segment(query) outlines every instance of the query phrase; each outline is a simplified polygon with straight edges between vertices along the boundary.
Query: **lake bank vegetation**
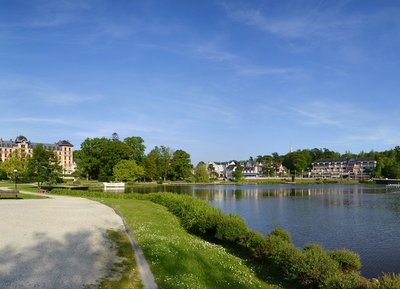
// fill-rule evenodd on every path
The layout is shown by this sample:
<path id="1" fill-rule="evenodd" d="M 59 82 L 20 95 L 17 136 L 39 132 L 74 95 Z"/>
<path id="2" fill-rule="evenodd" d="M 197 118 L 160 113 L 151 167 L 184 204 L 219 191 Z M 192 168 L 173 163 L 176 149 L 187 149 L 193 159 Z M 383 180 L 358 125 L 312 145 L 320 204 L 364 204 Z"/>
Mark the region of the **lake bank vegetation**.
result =
<path id="1" fill-rule="evenodd" d="M 389 289 L 400 288 L 400 276 L 393 274 L 385 274 L 378 280 L 369 280 L 361 276 L 359 272 L 361 264 L 358 254 L 345 249 L 329 251 L 323 249 L 319 244 L 309 244 L 302 248 L 297 248 L 291 241 L 290 234 L 281 228 L 277 228 L 265 236 L 256 231 L 249 229 L 242 218 L 238 215 L 226 214 L 202 200 L 188 196 L 169 193 L 133 194 L 119 194 L 98 192 L 76 191 L 55 190 L 51 193 L 88 197 L 100 199 L 107 203 L 117 203 L 121 206 L 136 201 L 150 201 L 166 208 L 179 219 L 181 226 L 188 232 L 204 240 L 221 246 L 241 259 L 257 272 L 257 277 L 265 281 L 280 280 L 282 288 L 314 288 L 363 289 Z M 158 241 L 155 236 L 154 244 Z"/>

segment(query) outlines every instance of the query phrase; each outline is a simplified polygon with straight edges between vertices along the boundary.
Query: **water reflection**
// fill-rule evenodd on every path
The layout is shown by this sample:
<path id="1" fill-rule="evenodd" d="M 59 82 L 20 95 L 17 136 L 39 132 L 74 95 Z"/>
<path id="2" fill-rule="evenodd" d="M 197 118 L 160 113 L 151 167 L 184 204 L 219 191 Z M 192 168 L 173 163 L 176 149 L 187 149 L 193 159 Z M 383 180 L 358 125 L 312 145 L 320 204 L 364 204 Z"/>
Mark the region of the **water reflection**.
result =
<path id="1" fill-rule="evenodd" d="M 321 243 L 326 249 L 346 248 L 359 252 L 363 264 L 362 273 L 368 277 L 374 277 L 379 275 L 383 272 L 400 272 L 400 227 L 400 193 L 386 193 L 383 186 L 350 185 L 286 185 L 210 185 L 152 186 L 128 188 L 131 192 L 147 193 L 156 191 L 186 194 L 203 199 L 229 213 L 236 213 L 242 215 L 249 226 L 265 234 L 277 226 L 281 226 L 291 232 L 294 243 L 300 247 L 311 242 Z"/>

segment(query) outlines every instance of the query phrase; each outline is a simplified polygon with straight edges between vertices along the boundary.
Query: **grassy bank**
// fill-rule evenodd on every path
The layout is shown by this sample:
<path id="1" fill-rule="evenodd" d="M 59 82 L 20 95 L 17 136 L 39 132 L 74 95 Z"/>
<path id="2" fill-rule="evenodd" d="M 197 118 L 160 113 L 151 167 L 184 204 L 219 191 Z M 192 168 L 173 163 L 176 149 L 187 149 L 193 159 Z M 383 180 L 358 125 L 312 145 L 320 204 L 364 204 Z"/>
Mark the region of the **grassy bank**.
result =
<path id="1" fill-rule="evenodd" d="M 167 193 L 135 194 L 120 194 L 97 192 L 56 190 L 52 193 L 94 198 L 115 207 L 121 212 L 139 241 L 161 288 L 277 288 L 362 289 L 400 289 L 400 274 L 385 275 L 376 281 L 366 279 L 359 275 L 360 263 L 359 256 L 353 252 L 346 250 L 327 251 L 317 244 L 310 244 L 302 248 L 295 247 L 291 240 L 289 233 L 281 229 L 277 229 L 264 236 L 258 232 L 248 229 L 243 220 L 237 215 L 227 215 L 203 201 L 189 196 Z"/>
<path id="2" fill-rule="evenodd" d="M 230 254 L 221 246 L 210 243 L 190 234 L 183 229 L 178 219 L 174 216 L 163 206 L 142 200 L 105 199 L 101 201 L 118 209 L 122 214 L 135 235 L 148 261 L 160 287 L 164 289 L 189 288 L 207 288 L 211 289 L 228 288 L 236 289 L 243 288 L 283 288 L 285 287 L 274 286 L 259 279 L 251 269 L 245 265 L 243 260 Z"/>

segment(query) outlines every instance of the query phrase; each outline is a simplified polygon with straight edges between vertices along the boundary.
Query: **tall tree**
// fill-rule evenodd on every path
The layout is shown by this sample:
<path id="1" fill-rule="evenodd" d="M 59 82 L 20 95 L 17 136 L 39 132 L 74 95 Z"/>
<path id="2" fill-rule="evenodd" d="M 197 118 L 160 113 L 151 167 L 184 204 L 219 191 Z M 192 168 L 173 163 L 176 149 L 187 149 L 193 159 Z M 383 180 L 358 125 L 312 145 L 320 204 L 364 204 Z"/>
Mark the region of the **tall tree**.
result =
<path id="1" fill-rule="evenodd" d="M 173 180 L 184 180 L 188 178 L 192 175 L 192 169 L 193 167 L 191 163 L 190 155 L 186 152 L 183 150 L 176 150 L 173 154 L 171 161 L 171 176 Z"/>
<path id="2" fill-rule="evenodd" d="M 55 183 L 60 176 L 62 172 L 62 168 L 59 162 L 55 153 L 52 149 L 46 149 L 42 144 L 38 144 L 33 148 L 32 157 L 28 160 L 27 169 L 27 176 L 33 179 L 37 182 L 39 189 L 43 183 Z"/>
<path id="3" fill-rule="evenodd" d="M 158 149 L 159 157 L 157 161 L 157 165 L 160 177 L 165 181 L 168 179 L 171 173 L 171 169 L 172 151 L 169 147 L 163 146 L 158 147 L 160 148 L 156 147 L 155 148 L 157 151 Z"/>
<path id="4" fill-rule="evenodd" d="M 207 168 L 207 165 L 203 162 L 202 161 L 198 163 L 194 171 L 194 173 L 195 181 L 198 182 L 202 183 L 209 182 L 209 176 Z"/>
<path id="5" fill-rule="evenodd" d="M 75 153 L 76 162 L 80 171 L 90 179 L 104 179 L 104 180 L 113 176 L 113 168 L 120 160 L 129 159 L 133 154 L 132 148 L 128 145 L 121 141 L 104 138 L 92 138 L 94 139 L 87 138 L 81 145 L 81 149 Z"/>
<path id="6" fill-rule="evenodd" d="M 133 153 L 131 158 L 136 161 L 137 164 L 142 165 L 143 165 L 145 153 L 146 146 L 144 144 L 144 139 L 138 136 L 131 136 L 133 137 L 128 137 L 124 139 L 124 143 L 125 143 L 132 148 Z"/>
<path id="7" fill-rule="evenodd" d="M 149 152 L 149 154 L 145 157 L 144 162 L 144 177 L 148 180 L 152 181 L 157 180 L 159 180 L 160 176 L 158 172 L 157 164 L 159 156 L 159 152 L 157 150 L 153 149 L 153 150 Z"/>

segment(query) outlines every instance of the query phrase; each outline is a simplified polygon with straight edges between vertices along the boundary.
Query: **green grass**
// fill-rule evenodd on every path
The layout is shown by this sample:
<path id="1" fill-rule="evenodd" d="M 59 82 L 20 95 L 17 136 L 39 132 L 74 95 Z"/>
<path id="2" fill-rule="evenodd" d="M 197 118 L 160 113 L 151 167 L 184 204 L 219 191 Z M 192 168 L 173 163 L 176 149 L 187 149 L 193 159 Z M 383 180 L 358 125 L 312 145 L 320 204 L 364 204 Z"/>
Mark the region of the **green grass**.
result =
<path id="1" fill-rule="evenodd" d="M 188 233 L 181 226 L 179 220 L 164 207 L 148 201 L 132 200 L 102 199 L 105 203 L 114 207 L 121 212 L 137 239 L 148 261 L 161 289 L 200 288 L 214 289 L 225 288 L 235 289 L 254 288 L 283 288 L 268 284 L 258 278 L 253 270 L 246 265 L 242 259 L 234 256 L 221 246 L 210 243 Z"/>
<path id="2" fill-rule="evenodd" d="M 111 273 L 107 276 L 98 284 L 97 289 L 112 289 L 116 288 L 121 289 L 129 289 L 133 288 L 138 289 L 143 289 L 143 284 L 141 283 L 140 276 L 136 262 L 134 253 L 131 244 L 127 235 L 126 232 L 109 230 L 107 233 L 109 238 L 116 244 L 117 250 L 117 255 L 121 260 L 114 264 L 115 267 Z"/>

